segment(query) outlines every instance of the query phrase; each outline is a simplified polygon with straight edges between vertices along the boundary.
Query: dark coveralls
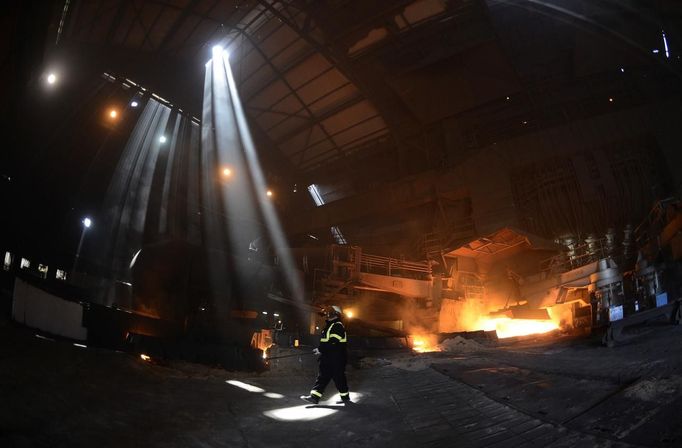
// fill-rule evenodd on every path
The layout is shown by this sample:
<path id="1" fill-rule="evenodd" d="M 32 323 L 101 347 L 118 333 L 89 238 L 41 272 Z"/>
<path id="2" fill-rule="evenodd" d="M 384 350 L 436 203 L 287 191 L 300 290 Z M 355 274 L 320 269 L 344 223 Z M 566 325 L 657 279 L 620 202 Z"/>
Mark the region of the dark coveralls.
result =
<path id="1" fill-rule="evenodd" d="M 347 360 L 347 354 L 346 350 L 347 338 L 345 327 L 339 318 L 335 316 L 332 320 L 328 320 L 325 327 L 322 332 L 320 342 L 318 349 L 321 354 L 318 360 L 319 364 L 319 373 L 315 384 L 310 394 L 318 398 L 322 397 L 325 388 L 332 378 L 343 400 L 349 399 L 349 392 L 345 373 L 345 369 Z"/>

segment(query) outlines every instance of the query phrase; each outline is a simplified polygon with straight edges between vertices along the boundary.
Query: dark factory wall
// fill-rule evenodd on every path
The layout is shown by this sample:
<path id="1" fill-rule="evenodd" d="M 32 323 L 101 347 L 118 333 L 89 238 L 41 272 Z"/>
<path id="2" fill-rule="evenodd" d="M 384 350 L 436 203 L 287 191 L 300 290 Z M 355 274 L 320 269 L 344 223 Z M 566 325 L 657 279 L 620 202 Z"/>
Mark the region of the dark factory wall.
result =
<path id="1" fill-rule="evenodd" d="M 567 232 L 603 232 L 609 227 L 638 224 L 656 199 L 682 191 L 682 176 L 676 168 L 681 163 L 678 147 L 682 132 L 676 124 L 670 111 L 679 110 L 680 105 L 675 100 L 599 116 L 492 144 L 453 170 L 453 177 L 471 191 L 474 224 L 479 234 L 487 234 L 504 225 L 515 225 L 548 237 L 555 237 Z"/>

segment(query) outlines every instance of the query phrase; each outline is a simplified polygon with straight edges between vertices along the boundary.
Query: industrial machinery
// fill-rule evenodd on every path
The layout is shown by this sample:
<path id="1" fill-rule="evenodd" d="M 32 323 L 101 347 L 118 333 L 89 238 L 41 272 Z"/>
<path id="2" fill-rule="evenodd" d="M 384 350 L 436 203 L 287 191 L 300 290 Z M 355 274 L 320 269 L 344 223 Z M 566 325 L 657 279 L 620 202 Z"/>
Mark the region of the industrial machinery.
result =
<path id="1" fill-rule="evenodd" d="M 387 334 L 398 331 L 410 334 L 417 332 L 445 333 L 480 330 L 497 330 L 499 337 L 545 332 L 557 329 L 598 331 L 604 333 L 603 342 L 609 346 L 626 337 L 630 327 L 653 321 L 680 322 L 680 260 L 682 256 L 682 209 L 678 200 L 668 199 L 657 204 L 643 224 L 634 230 L 628 225 L 619 233 L 610 228 L 602 238 L 593 235 L 583 239 L 567 237 L 552 241 L 512 228 L 504 228 L 484 237 L 475 239 L 449 252 L 443 251 L 443 265 L 434 270 L 435 261 L 410 261 L 366 254 L 357 246 L 332 246 L 329 251 L 327 268 L 315 272 L 313 304 L 338 303 L 360 316 L 375 333 L 385 329 Z"/>

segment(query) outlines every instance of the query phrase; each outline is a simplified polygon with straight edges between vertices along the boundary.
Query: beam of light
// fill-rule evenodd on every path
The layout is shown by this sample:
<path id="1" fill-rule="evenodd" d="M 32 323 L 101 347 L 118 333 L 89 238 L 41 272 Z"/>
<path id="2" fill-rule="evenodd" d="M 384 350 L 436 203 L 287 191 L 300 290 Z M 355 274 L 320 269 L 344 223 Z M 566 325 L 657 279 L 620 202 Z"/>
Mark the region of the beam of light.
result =
<path id="1" fill-rule="evenodd" d="M 72 344 L 76 347 L 83 348 L 87 348 L 87 346 L 83 344 L 75 343 Z"/>
<path id="2" fill-rule="evenodd" d="M 85 217 L 82 221 L 82 225 L 83 224 L 85 228 L 90 228 L 92 224 L 92 220 L 89 217 Z"/>
<path id="3" fill-rule="evenodd" d="M 160 203 L 158 209 L 159 213 L 158 230 L 158 234 L 167 234 L 169 229 L 169 215 L 171 192 L 171 182 L 173 178 L 173 165 L 177 163 L 176 156 L 180 142 L 179 136 L 181 128 L 181 121 L 176 114 L 173 125 L 170 146 L 167 153 L 164 154 L 165 160 L 161 159 L 157 168 L 158 172 L 154 174 L 163 177 L 163 186 Z"/>
<path id="4" fill-rule="evenodd" d="M 249 261 L 251 242 L 264 236 L 263 223 L 258 213 L 257 200 L 264 196 L 264 189 L 256 187 L 250 175 L 243 147 L 243 139 L 239 131 L 235 115 L 234 97 L 228 87 L 227 63 L 226 52 L 217 52 L 206 66 L 201 131 L 201 166 L 203 175 L 201 184 L 202 204 L 207 213 L 202 212 L 202 224 L 206 246 L 211 249 L 207 255 L 210 260 L 208 273 L 213 301 L 218 313 L 228 312 L 233 303 L 243 301 L 246 296 L 263 293 L 262 286 L 246 280 L 254 274 Z M 228 166 L 232 173 L 229 183 L 224 182 L 225 178 L 221 173 Z"/>
<path id="5" fill-rule="evenodd" d="M 287 422 L 306 421 L 310 421 L 326 417 L 336 413 L 339 409 L 343 409 L 345 406 L 341 401 L 340 396 L 337 394 L 326 401 L 322 401 L 318 404 L 325 407 L 318 407 L 310 404 L 263 411 L 263 415 L 275 420 Z M 363 395 L 360 393 L 350 392 L 351 401 L 358 403 Z"/>
<path id="6" fill-rule="evenodd" d="M 124 310 L 140 305 L 148 307 L 151 314 L 160 314 L 157 303 L 147 298 L 134 297 L 129 287 L 124 288 L 120 286 L 133 284 L 133 268 L 139 267 L 141 248 L 153 241 L 165 246 L 166 242 L 176 241 L 200 245 L 202 240 L 201 229 L 201 208 L 199 189 L 201 173 L 200 160 L 200 129 L 191 117 L 183 115 L 154 98 L 137 99 L 144 95 L 142 86 L 137 85 L 138 90 L 129 101 L 128 107 L 140 106 L 140 111 L 133 116 L 137 120 L 112 174 L 103 207 L 103 216 L 97 226 L 103 228 L 92 236 L 99 240 L 91 247 L 98 252 L 92 255 L 105 270 L 108 282 L 92 300 L 104 305 L 119 304 Z M 155 257 L 153 248 L 148 257 Z M 121 110 L 117 110 L 118 118 L 122 117 Z M 128 84 L 136 86 L 134 82 L 126 80 Z"/>
<path id="7" fill-rule="evenodd" d="M 299 301 L 304 302 L 304 289 L 285 236 L 280 222 L 272 202 L 258 195 L 256 199 L 264 219 L 267 230 L 281 264 L 285 280 L 293 299 Z M 264 191 L 268 189 L 260 164 L 254 143 L 251 135 L 231 68 L 228 59 L 222 58 L 229 88 L 232 99 L 234 114 L 254 189 L 258 191 Z"/>
<path id="8" fill-rule="evenodd" d="M 213 247 L 219 249 L 210 253 L 210 263 L 208 263 L 208 278 L 211 291 L 227 291 L 230 287 L 230 278 L 223 273 L 227 271 L 228 261 L 223 252 L 227 244 L 226 225 L 220 214 L 221 206 L 220 191 L 216 188 L 210 176 L 200 176 L 201 185 L 199 195 L 204 206 L 204 211 L 201 221 L 203 238 Z M 217 139 L 214 125 L 215 113 L 213 93 L 214 77 L 214 63 L 212 58 L 206 63 L 201 130 L 201 151 L 198 155 L 200 168 L 203 173 L 215 172 L 216 166 Z M 213 292 L 212 298 L 217 309 L 228 310 L 229 303 L 225 304 L 220 300 L 219 293 Z M 222 297 L 232 298 L 228 295 L 223 293 Z"/>
<path id="9" fill-rule="evenodd" d="M 149 219 L 157 219 L 157 214 L 150 209 L 150 202 L 159 204 L 158 192 L 161 188 L 153 188 L 154 180 L 164 174 L 158 165 L 166 161 L 159 162 L 159 153 L 166 153 L 159 148 L 158 136 L 167 129 L 172 110 L 153 99 L 149 99 L 139 117 L 112 175 L 104 206 L 105 214 L 104 224 L 106 228 L 102 235 L 101 262 L 110 268 L 110 274 L 113 279 L 129 280 L 131 268 L 139 255 L 139 250 L 143 246 L 146 224 Z M 102 304 L 112 304 L 117 298 L 111 294 L 101 298 Z"/>
<path id="10" fill-rule="evenodd" d="M 263 393 L 266 391 L 265 390 L 259 387 L 255 386 L 236 380 L 228 380 L 225 382 L 231 385 L 253 393 Z"/>

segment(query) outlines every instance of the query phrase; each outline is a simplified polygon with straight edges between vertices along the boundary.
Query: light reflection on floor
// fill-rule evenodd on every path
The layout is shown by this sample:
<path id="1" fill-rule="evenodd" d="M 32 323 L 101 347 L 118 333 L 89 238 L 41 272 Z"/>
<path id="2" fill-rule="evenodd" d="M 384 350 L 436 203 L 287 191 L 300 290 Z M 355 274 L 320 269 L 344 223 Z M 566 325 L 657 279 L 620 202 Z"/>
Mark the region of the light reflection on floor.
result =
<path id="1" fill-rule="evenodd" d="M 269 398 L 278 399 L 284 398 L 284 395 L 278 393 L 268 392 L 267 392 L 263 394 L 263 395 Z"/>
<path id="2" fill-rule="evenodd" d="M 248 384 L 240 381 L 234 380 L 227 380 L 226 383 L 250 392 L 257 393 L 261 393 L 265 392 L 265 390 L 259 387 Z"/>
<path id="3" fill-rule="evenodd" d="M 328 400 L 322 401 L 317 405 L 306 404 L 297 406 L 275 409 L 263 412 L 264 415 L 275 420 L 284 421 L 311 421 L 331 415 L 337 412 L 345 406 L 341 401 L 341 397 L 337 394 Z M 353 403 L 359 402 L 363 394 L 351 392 L 350 396 Z"/>
<path id="4" fill-rule="evenodd" d="M 346 406 L 341 400 L 341 396 L 337 393 L 327 400 L 321 401 L 318 405 L 306 404 L 291 407 L 281 408 L 265 411 L 262 413 L 266 416 L 278 421 L 308 421 L 317 419 L 331 415 Z M 226 383 L 250 392 L 263 394 L 266 397 L 276 399 L 282 399 L 286 397 L 281 394 L 273 392 L 267 392 L 262 388 L 237 380 L 227 380 Z M 351 391 L 350 396 L 352 402 L 356 403 L 360 401 L 363 394 Z"/>
<path id="5" fill-rule="evenodd" d="M 276 399 L 280 399 L 284 398 L 284 395 L 277 393 L 271 392 L 267 392 L 263 389 L 259 387 L 240 381 L 236 380 L 227 380 L 226 383 L 250 392 L 255 393 L 262 393 L 266 397 Z"/>

